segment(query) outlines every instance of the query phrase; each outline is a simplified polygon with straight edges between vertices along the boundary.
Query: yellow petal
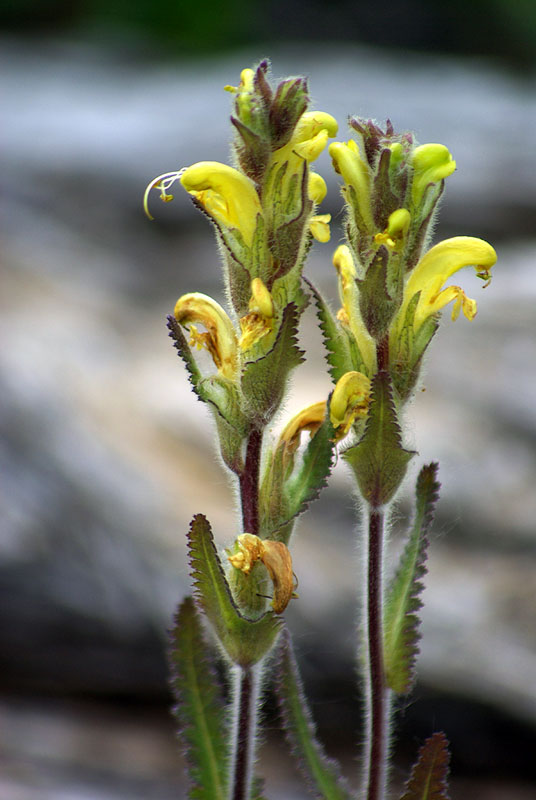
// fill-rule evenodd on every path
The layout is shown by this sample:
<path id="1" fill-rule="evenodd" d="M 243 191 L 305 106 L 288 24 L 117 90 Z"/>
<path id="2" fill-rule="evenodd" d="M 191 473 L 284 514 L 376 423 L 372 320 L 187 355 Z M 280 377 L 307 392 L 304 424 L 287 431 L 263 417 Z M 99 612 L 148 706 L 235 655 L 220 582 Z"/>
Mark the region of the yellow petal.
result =
<path id="1" fill-rule="evenodd" d="M 190 293 L 183 296 L 177 301 L 174 312 L 176 320 L 183 325 L 189 325 L 193 342 L 200 347 L 205 347 L 210 353 L 219 372 L 224 376 L 232 380 L 236 379 L 237 365 L 237 339 L 233 324 L 224 309 L 214 300 L 210 297 L 201 293 Z M 206 329 L 206 333 L 199 334 L 194 323 L 201 323 Z"/>
<path id="2" fill-rule="evenodd" d="M 273 319 L 275 315 L 275 307 L 271 294 L 261 279 L 257 277 L 252 280 L 251 285 L 251 290 L 252 294 L 249 303 L 249 313 L 240 319 L 240 326 L 242 331 L 242 335 L 239 341 L 240 348 L 244 351 L 249 349 L 262 338 L 272 331 L 273 325 Z"/>
<path id="3" fill-rule="evenodd" d="M 352 186 L 356 194 L 360 214 L 368 228 L 372 230 L 373 226 L 370 205 L 370 170 L 359 154 L 359 149 L 352 139 L 349 143 L 335 142 L 329 146 L 329 153 L 332 159 L 335 171 L 341 175 L 347 186 Z"/>
<path id="4" fill-rule="evenodd" d="M 310 200 L 317 204 L 321 203 L 327 193 L 327 186 L 325 181 L 317 172 L 310 172 L 308 182 L 308 195 Z"/>
<path id="5" fill-rule="evenodd" d="M 252 242 L 257 223 L 257 215 L 262 213 L 260 201 L 253 181 L 237 170 L 223 163 L 206 161 L 197 163 L 185 169 L 180 178 L 183 187 L 198 200 L 213 218 L 225 227 L 238 229 L 242 234 L 245 243 L 250 246 Z"/>
<path id="6" fill-rule="evenodd" d="M 430 249 L 419 262 L 409 277 L 404 292 L 404 299 L 398 318 L 402 325 L 408 304 L 416 293 L 420 294 L 415 316 L 414 328 L 417 329 L 427 317 L 439 310 L 437 303 L 444 285 L 453 274 L 464 267 L 474 266 L 478 277 L 490 282 L 490 269 L 496 263 L 497 257 L 494 248 L 485 241 L 474 237 L 462 237 L 450 238 L 439 243 Z M 472 317 L 476 314 L 476 303 L 466 298 L 464 307 Z M 455 297 L 452 292 L 445 301 L 441 307 Z"/>
<path id="7" fill-rule="evenodd" d="M 294 452 L 299 445 L 300 437 L 302 432 L 308 431 L 312 434 L 319 428 L 324 420 L 326 413 L 326 401 L 320 401 L 305 408 L 292 417 L 283 430 L 280 436 L 278 447 L 284 444 L 287 450 Z"/>
<path id="8" fill-rule="evenodd" d="M 325 243 L 329 241 L 331 236 L 329 224 L 331 217 L 330 213 L 323 215 L 319 215 L 311 217 L 309 224 L 310 231 L 315 239 L 321 243 Z"/>
<path id="9" fill-rule="evenodd" d="M 317 111 L 305 112 L 300 118 L 296 126 L 292 139 L 294 144 L 300 143 L 312 138 L 325 129 L 329 138 L 336 136 L 338 131 L 338 124 L 335 118 L 331 115 L 325 112 Z"/>
<path id="10" fill-rule="evenodd" d="M 237 569 L 248 575 L 256 561 L 260 560 L 263 550 L 262 541 L 258 536 L 248 533 L 238 535 L 237 540 L 238 552 L 233 555 L 228 555 L 229 562 Z"/>

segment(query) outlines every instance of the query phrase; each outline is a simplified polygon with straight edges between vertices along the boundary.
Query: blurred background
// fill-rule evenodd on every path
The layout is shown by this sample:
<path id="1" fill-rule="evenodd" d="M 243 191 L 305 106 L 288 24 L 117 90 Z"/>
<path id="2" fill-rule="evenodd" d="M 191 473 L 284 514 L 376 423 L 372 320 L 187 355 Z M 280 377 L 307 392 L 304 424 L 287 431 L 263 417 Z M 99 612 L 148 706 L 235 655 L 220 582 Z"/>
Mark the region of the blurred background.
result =
<path id="1" fill-rule="evenodd" d="M 422 740 L 442 728 L 452 742 L 453 797 L 463 800 L 529 800 L 536 790 L 536 380 L 536 142 L 536 4 L 530 0 L 351 2 L 126 0 L 5 0 L 0 4 L 2 241 L 0 385 L 0 800 L 165 800 L 185 797 L 181 759 L 174 738 L 165 665 L 166 634 L 175 606 L 189 590 L 184 536 L 193 513 L 206 513 L 222 546 L 236 534 L 232 489 L 214 454 L 209 416 L 189 391 L 186 375 L 166 335 L 165 318 L 181 293 L 196 290 L 223 297 L 213 232 L 183 192 L 169 205 L 153 201 L 153 223 L 141 211 L 142 192 L 154 176 L 200 160 L 228 159 L 230 97 L 222 86 L 239 82 L 239 70 L 269 56 L 275 77 L 308 74 L 314 106 L 339 118 L 342 138 L 348 113 L 392 121 L 397 129 L 414 129 L 420 142 L 442 141 L 457 159 L 458 171 L 449 179 L 436 236 L 475 235 L 491 240 L 500 255 L 492 284 L 485 292 L 469 272 L 456 278 L 479 303 L 479 317 L 450 324 L 448 312 L 431 350 L 424 385 L 410 413 L 411 446 L 420 451 L 414 467 L 438 458 L 443 487 L 431 552 L 418 687 L 400 713 L 393 775 L 401 784 Z M 358 612 L 353 605 L 358 563 L 350 480 L 340 464 L 320 499 L 300 522 L 293 552 L 301 593 L 287 613 L 321 735 L 354 779 L 357 769 L 347 743 L 360 740 L 360 705 L 353 674 Z M 307 797 L 281 742 L 271 698 L 266 708 L 268 732 L 260 760 L 270 798 L 298 800 Z M 286 414 L 325 395 L 329 386 L 313 315 L 305 315 L 301 338 L 309 359 L 297 372 Z M 331 245 L 316 244 L 306 272 L 329 298 L 336 295 L 331 253 L 340 239 L 340 197 L 325 153 L 317 163 L 330 188 L 322 209 L 335 217 Z M 393 528 L 392 545 L 396 553 L 409 506 L 411 479 Z"/>

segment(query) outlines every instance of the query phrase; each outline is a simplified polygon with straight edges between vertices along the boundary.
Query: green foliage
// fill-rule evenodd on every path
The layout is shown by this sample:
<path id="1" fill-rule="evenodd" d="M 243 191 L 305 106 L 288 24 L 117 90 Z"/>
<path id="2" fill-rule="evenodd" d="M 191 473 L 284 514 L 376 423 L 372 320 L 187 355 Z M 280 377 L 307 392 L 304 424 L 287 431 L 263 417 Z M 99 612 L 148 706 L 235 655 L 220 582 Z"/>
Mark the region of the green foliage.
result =
<path id="1" fill-rule="evenodd" d="M 405 475 L 408 463 L 414 453 L 403 448 L 401 442 L 401 432 L 392 396 L 389 374 L 381 370 L 375 376 L 371 384 L 371 401 L 365 431 L 359 443 L 345 450 L 342 454 L 353 470 L 363 497 L 375 508 L 390 501 L 398 489 Z"/>
<path id="2" fill-rule="evenodd" d="M 171 685 L 177 704 L 174 709 L 179 725 L 180 739 L 184 746 L 190 786 L 188 796 L 193 800 L 227 800 L 228 721 L 216 674 L 211 664 L 211 657 L 203 636 L 202 624 L 192 598 L 187 596 L 179 608 L 171 634 L 171 645 L 169 655 L 171 675 Z"/>
<path id="3" fill-rule="evenodd" d="M 429 532 L 432 524 L 435 504 L 437 502 L 440 485 L 436 479 L 438 464 L 432 463 L 422 468 L 418 477 L 416 491 L 416 512 L 413 527 L 402 555 L 398 569 L 387 595 L 384 613 L 384 662 L 387 682 L 390 688 L 398 694 L 405 694 L 410 691 L 415 679 L 415 666 L 420 636 L 418 611 L 422 606 L 420 595 L 424 587 L 421 579 L 426 573 L 426 563 Z"/>
<path id="4" fill-rule="evenodd" d="M 268 611 L 260 618 L 254 621 L 249 620 L 240 613 L 233 598 L 216 550 L 210 525 L 204 515 L 198 514 L 193 518 L 188 536 L 189 556 L 196 599 L 211 623 L 221 644 L 233 663 L 246 668 L 260 661 L 272 647 L 281 628 L 282 623 L 272 611 Z"/>
<path id="5" fill-rule="evenodd" d="M 272 349 L 264 356 L 258 360 L 249 362 L 245 365 L 241 379 L 241 385 L 248 411 L 254 421 L 260 426 L 266 424 L 273 416 L 279 407 L 283 398 L 287 383 L 289 372 L 304 360 L 304 354 L 297 344 L 297 328 L 298 314 L 295 304 L 289 303 L 284 310 L 281 323 Z"/>
<path id="6" fill-rule="evenodd" d="M 351 795 L 341 774 L 338 764 L 333 760 L 328 758 L 316 737 L 316 730 L 305 697 L 295 658 L 293 653 L 289 635 L 285 633 L 282 637 L 278 655 L 278 661 L 276 677 L 276 692 L 281 715 L 287 738 L 300 770 L 312 795 L 320 800 L 349 800 Z"/>
<path id="7" fill-rule="evenodd" d="M 449 757 L 448 742 L 443 732 L 437 732 L 427 739 L 419 752 L 418 760 L 413 768 L 404 793 L 399 800 L 449 800 L 447 782 L 449 767 Z"/>

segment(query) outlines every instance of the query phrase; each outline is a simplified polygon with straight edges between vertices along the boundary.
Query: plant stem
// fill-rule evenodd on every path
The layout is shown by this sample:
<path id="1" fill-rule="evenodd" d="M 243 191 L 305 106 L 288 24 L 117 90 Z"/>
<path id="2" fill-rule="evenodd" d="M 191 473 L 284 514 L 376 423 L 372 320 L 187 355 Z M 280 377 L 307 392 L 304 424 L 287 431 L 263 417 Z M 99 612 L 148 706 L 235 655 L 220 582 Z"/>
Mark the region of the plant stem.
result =
<path id="1" fill-rule="evenodd" d="M 249 668 L 237 667 L 234 712 L 234 727 L 233 734 L 234 750 L 232 756 L 230 789 L 229 800 L 249 800 L 251 785 L 254 754 L 255 734 L 257 706 L 257 698 L 259 686 L 258 675 L 255 668 Z"/>
<path id="2" fill-rule="evenodd" d="M 365 776 L 366 800 L 383 800 L 385 793 L 389 744 L 389 707 L 390 693 L 386 685 L 383 658 L 383 588 L 382 565 L 384 529 L 384 513 L 379 508 L 371 507 L 369 513 L 367 594 L 366 601 L 366 614 L 367 698 L 367 726 Z"/>
<path id="3" fill-rule="evenodd" d="M 242 509 L 243 531 L 258 535 L 259 521 L 259 505 L 258 501 L 260 464 L 262 440 L 262 432 L 254 427 L 249 435 L 246 447 L 246 456 L 244 468 L 239 476 L 241 505 Z"/>
<path id="4" fill-rule="evenodd" d="M 251 785 L 256 733 L 257 699 L 259 688 L 258 671 L 253 667 L 240 667 L 236 666 L 235 701 L 233 711 L 233 749 L 231 763 L 229 800 L 249 800 Z M 239 476 L 243 531 L 258 535 L 259 527 L 259 479 L 262 439 L 262 431 L 253 428 L 248 437 L 244 468 Z"/>

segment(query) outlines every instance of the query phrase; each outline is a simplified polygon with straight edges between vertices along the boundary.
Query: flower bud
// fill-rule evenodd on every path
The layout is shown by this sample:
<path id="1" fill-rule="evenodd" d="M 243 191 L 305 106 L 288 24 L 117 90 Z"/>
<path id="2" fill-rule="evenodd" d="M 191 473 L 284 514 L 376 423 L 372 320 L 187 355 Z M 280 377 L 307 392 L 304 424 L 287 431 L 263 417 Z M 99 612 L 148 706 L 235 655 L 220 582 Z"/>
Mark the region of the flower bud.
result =
<path id="1" fill-rule="evenodd" d="M 446 146 L 434 142 L 416 147 L 412 152 L 411 161 L 414 171 L 412 190 L 413 205 L 418 206 L 429 184 L 439 182 L 452 174 L 456 168 L 456 163 Z"/>

